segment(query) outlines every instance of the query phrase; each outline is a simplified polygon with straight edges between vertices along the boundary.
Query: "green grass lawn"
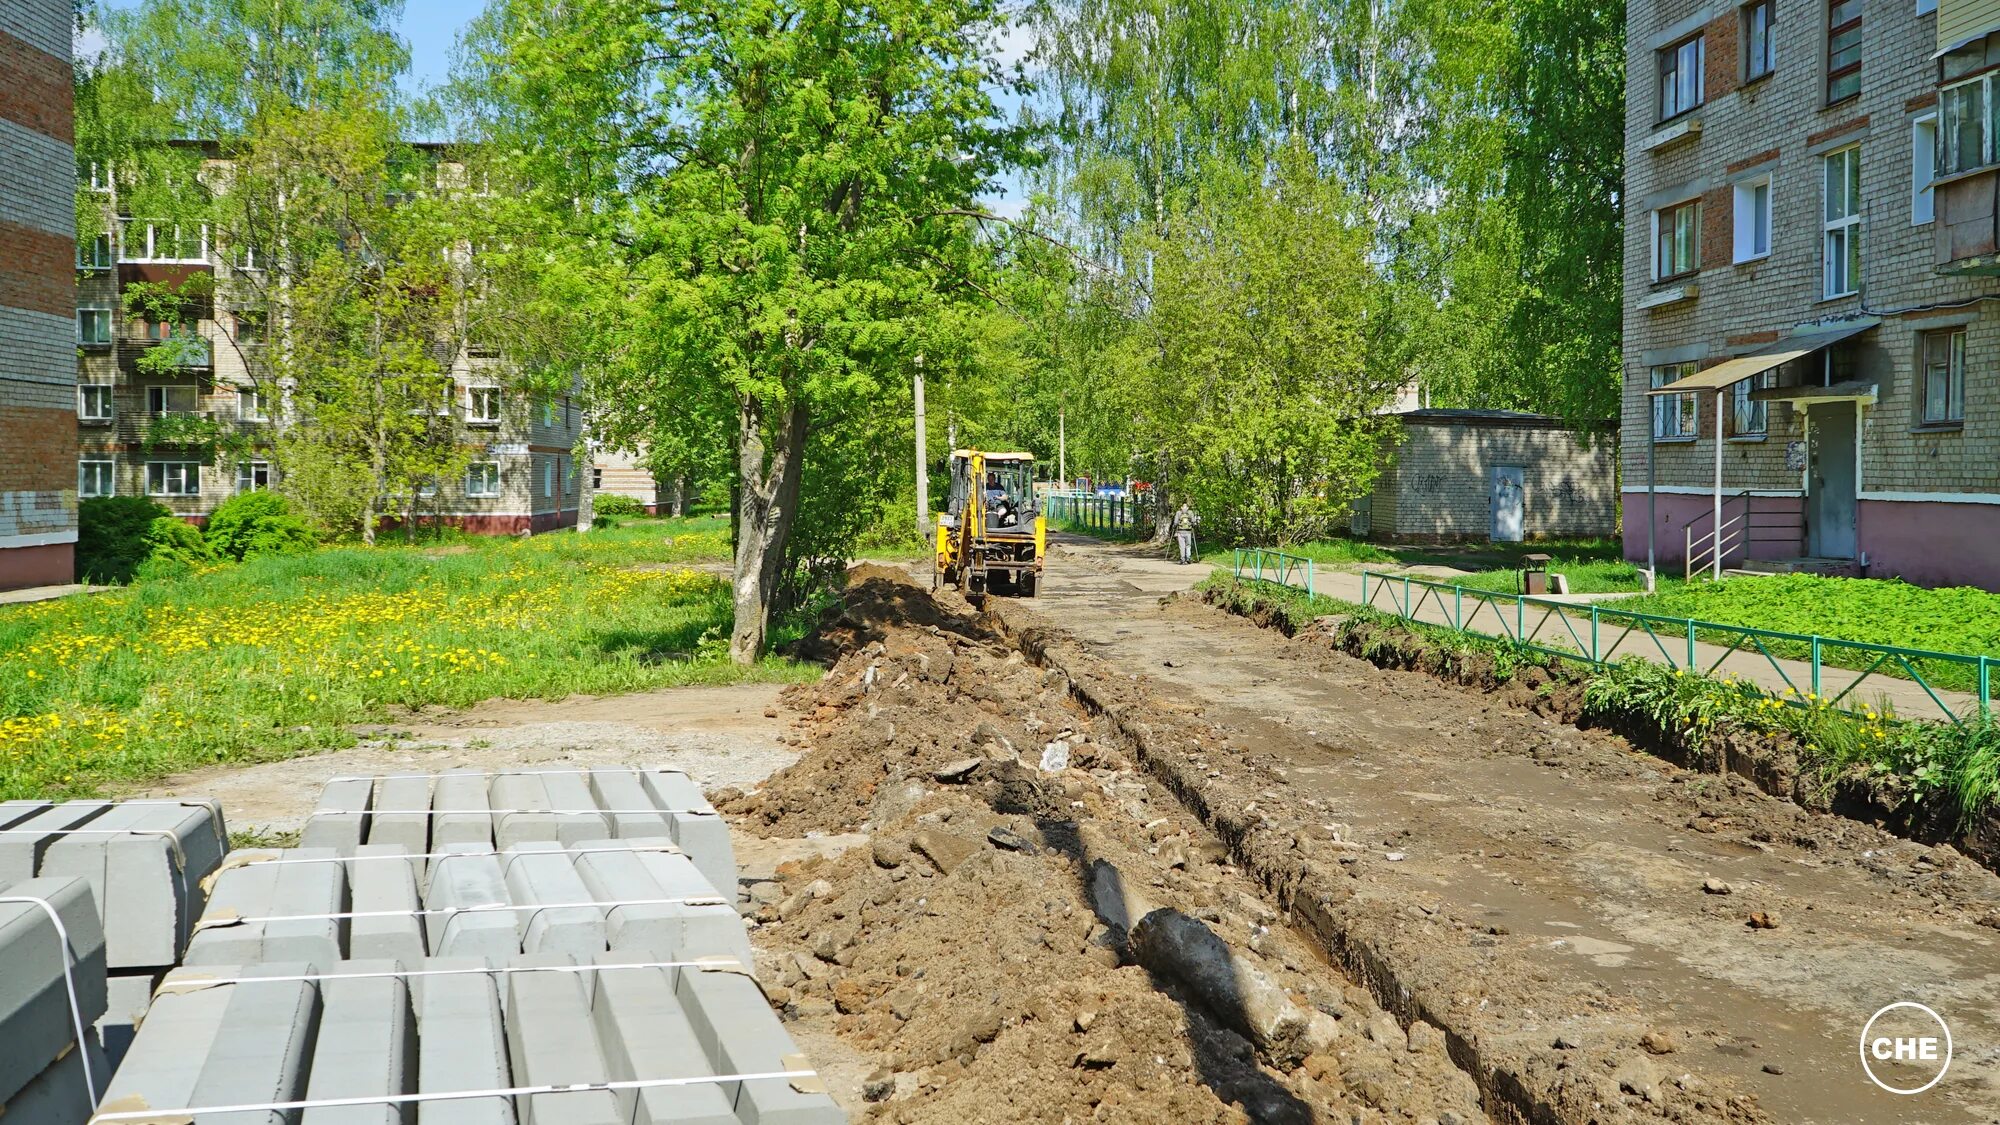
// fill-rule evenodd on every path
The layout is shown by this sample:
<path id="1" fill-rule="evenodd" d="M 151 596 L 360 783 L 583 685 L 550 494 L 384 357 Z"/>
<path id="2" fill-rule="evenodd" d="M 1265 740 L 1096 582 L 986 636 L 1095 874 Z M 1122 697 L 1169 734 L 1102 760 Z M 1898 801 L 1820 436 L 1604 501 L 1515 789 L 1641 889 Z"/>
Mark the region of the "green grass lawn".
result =
<path id="1" fill-rule="evenodd" d="M 1516 592 L 1521 556 L 1537 552 L 1552 556 L 1551 569 L 1566 575 L 1572 593 L 1636 592 L 1644 588 L 1637 566 L 1623 559 L 1621 542 L 1613 538 L 1549 540 L 1511 544 L 1476 544 L 1436 547 L 1373 543 L 1344 537 L 1277 548 L 1313 560 L 1315 564 L 1395 572 L 1413 565 L 1445 566 L 1473 573 L 1455 581 L 1467 587 L 1504 592 Z M 1228 567 L 1233 560 L 1230 548 L 1203 549 L 1202 561 Z M 1663 585 L 1678 581 L 1663 578 Z"/>
<path id="2" fill-rule="evenodd" d="M 1897 647 L 2000 658 L 2000 595 L 1969 587 L 1928 589 L 1893 580 L 1839 578 L 1794 574 L 1731 578 L 1719 583 L 1684 584 L 1649 597 L 1618 601 L 1615 608 Z M 1975 688 L 1975 669 L 1931 660 L 1917 664 L 1927 680 L 1963 691 Z M 1851 650 L 1824 648 L 1823 659 L 1843 667 L 1866 667 L 1874 658 Z M 1904 674 L 1893 663 L 1880 669 L 1887 674 Z M 1804 653 L 1787 647 L 1782 655 L 1799 656 Z"/>
<path id="3" fill-rule="evenodd" d="M 585 535 L 558 533 L 527 539 L 469 539 L 442 546 L 338 547 L 294 558 L 266 558 L 105 593 L 0 609 L 0 798 L 79 796 L 207 763 L 263 760 L 350 744 L 349 724 L 384 719 L 395 706 L 464 706 L 493 696 L 554 698 L 746 679 L 802 680 L 819 670 L 776 658 L 743 670 L 725 657 L 732 599 L 724 581 L 689 567 L 728 559 L 726 521 L 705 517 L 681 520 L 634 519 Z"/>

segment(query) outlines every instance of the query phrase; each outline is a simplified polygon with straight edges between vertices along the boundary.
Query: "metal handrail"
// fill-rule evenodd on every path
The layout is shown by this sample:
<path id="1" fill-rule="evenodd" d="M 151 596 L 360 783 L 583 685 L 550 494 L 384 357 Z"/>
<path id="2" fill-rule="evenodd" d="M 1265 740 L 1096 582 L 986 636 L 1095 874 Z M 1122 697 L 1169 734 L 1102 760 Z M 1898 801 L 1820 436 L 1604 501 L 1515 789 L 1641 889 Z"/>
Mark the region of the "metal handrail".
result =
<path id="1" fill-rule="evenodd" d="M 1747 534 L 1747 504 L 1745 513 L 1726 520 L 1717 528 L 1697 539 L 1692 532 L 1696 521 L 1690 521 L 1686 528 L 1686 542 L 1684 552 L 1684 580 L 1692 581 L 1695 573 L 1710 569 L 1717 556 L 1726 561 L 1728 550 Z M 1698 544 L 1707 543 L 1701 548 L 1697 555 Z"/>
<path id="2" fill-rule="evenodd" d="M 1447 628 L 1504 640 L 1544 654 L 1601 666 L 1636 656 L 1699 675 L 1713 675 L 1732 654 L 1751 653 L 1762 656 L 1790 692 L 1768 694 L 1797 703 L 1819 702 L 1851 712 L 1867 706 L 1854 695 L 1861 682 L 1877 674 L 1915 684 L 1946 719 L 1956 724 L 1965 720 L 1939 693 L 1959 689 L 1934 683 L 1918 664 L 1940 663 L 1969 671 L 1979 720 L 1991 718 L 1995 657 L 1907 648 L 1591 605 L 1582 607 L 1545 598 L 1428 581 L 1405 575 L 1388 575 L 1362 569 L 1362 604 L 1375 609 L 1379 598 L 1400 617 L 1413 622 L 1426 606 L 1435 607 Z M 1823 698 L 1824 670 L 1829 667 L 1859 673 L 1833 696 Z M 1806 682 L 1799 684 L 1775 650 L 1805 649 Z M 1712 660 L 1705 660 L 1698 647 L 1703 640 L 1724 650 Z M 1833 653 L 1852 653 L 1859 668 L 1826 660 Z M 1237 550 L 1237 575 L 1244 578 L 1243 559 L 1256 551 Z"/>

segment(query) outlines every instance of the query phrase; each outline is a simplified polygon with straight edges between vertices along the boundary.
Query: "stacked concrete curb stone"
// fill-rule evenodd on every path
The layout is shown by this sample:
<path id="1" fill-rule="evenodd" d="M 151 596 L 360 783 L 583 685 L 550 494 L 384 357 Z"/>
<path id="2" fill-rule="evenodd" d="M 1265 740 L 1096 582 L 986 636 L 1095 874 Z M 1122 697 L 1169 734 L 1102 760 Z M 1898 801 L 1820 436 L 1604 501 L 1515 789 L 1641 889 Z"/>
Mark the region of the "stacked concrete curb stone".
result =
<path id="1" fill-rule="evenodd" d="M 0 895 L 16 893 L 23 880 L 69 878 L 82 882 L 97 914 L 104 1001 L 93 1021 L 112 1066 L 121 1058 L 154 987 L 165 972 L 179 964 L 205 903 L 203 881 L 217 869 L 229 847 L 221 807 L 209 801 L 163 799 L 134 801 L 0 802 Z M 0 950 L 0 974 L 15 962 Z"/>
<path id="2" fill-rule="evenodd" d="M 792 1043 L 751 974 L 751 946 L 735 906 L 737 879 L 727 828 L 690 779 L 677 771 L 606 769 L 339 779 L 328 784 L 297 848 L 235 851 L 214 875 L 182 967 L 166 975 L 101 1108 L 109 1125 L 188 1108 L 278 1105 L 214 1116 L 279 1125 L 660 1125 L 669 1122 L 816 1125 L 846 1120 Z M 432 1095 L 580 1085 L 590 1088 L 441 1099 Z M 353 1098 L 350 1104 L 289 1107 L 285 1103 Z"/>

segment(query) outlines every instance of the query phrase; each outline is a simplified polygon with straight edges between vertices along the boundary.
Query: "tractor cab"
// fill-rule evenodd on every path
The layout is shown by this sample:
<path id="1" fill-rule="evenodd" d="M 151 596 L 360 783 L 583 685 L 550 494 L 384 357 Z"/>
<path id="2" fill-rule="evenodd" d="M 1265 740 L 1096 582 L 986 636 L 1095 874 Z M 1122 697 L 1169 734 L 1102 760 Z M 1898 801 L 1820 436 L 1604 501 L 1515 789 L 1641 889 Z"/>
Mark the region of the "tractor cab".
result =
<path id="1" fill-rule="evenodd" d="M 971 598 L 991 592 L 1033 596 L 1038 589 L 1045 543 L 1045 523 L 1037 507 L 1034 489 L 1034 456 L 1023 452 L 995 453 L 963 449 L 952 451 L 952 478 L 945 511 L 939 518 L 935 580 L 939 584 L 957 586 Z"/>

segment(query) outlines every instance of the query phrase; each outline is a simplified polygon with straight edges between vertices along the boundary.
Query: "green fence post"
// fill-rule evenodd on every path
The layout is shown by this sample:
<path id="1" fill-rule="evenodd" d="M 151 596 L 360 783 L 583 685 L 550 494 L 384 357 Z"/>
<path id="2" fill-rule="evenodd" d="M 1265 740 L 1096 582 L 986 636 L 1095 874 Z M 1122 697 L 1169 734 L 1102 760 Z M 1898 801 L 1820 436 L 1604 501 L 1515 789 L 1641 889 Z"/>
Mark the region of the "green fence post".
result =
<path id="1" fill-rule="evenodd" d="M 1810 639 L 1811 663 L 1810 668 L 1811 694 L 1816 697 L 1821 693 L 1821 638 L 1814 634 Z"/>
<path id="2" fill-rule="evenodd" d="M 1982 720 L 1989 719 L 1991 707 L 1990 658 L 1982 654 L 1978 659 L 1978 694 L 1979 712 Z"/>
<path id="3" fill-rule="evenodd" d="M 1525 643 L 1525 599 L 1520 595 L 1516 595 L 1517 615 L 1517 628 L 1514 640 L 1518 643 Z"/>
<path id="4" fill-rule="evenodd" d="M 1314 589 L 1313 562 L 1309 557 L 1306 561 L 1306 575 L 1307 579 L 1306 588 L 1309 598 L 1315 595 Z"/>
<path id="5" fill-rule="evenodd" d="M 1403 580 L 1403 593 L 1402 616 L 1407 620 L 1413 620 L 1410 610 L 1411 604 L 1411 597 L 1410 593 L 1411 581 L 1409 575 L 1404 575 Z"/>
<path id="6" fill-rule="evenodd" d="M 1454 583 L 1454 610 L 1453 617 L 1455 630 L 1463 631 L 1463 614 L 1462 609 L 1463 587 Z"/>
<path id="7" fill-rule="evenodd" d="M 1361 573 L 1361 599 L 1364 606 L 1369 604 L 1368 584 L 1370 572 L 1365 569 Z"/>
<path id="8" fill-rule="evenodd" d="M 1596 664 L 1601 662 L 1599 655 L 1599 609 L 1594 603 L 1590 606 L 1591 622 L 1591 663 Z"/>
<path id="9" fill-rule="evenodd" d="M 1686 626 L 1686 660 L 1683 669 L 1692 669 L 1696 667 L 1696 633 L 1695 622 L 1688 618 Z"/>

